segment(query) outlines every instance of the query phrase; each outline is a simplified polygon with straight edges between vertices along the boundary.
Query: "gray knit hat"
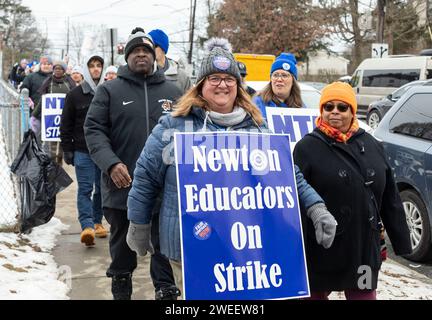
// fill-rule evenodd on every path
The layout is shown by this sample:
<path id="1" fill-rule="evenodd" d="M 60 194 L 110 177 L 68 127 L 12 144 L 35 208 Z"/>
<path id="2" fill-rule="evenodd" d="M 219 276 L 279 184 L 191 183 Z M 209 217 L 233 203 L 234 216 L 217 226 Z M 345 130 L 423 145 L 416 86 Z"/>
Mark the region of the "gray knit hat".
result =
<path id="1" fill-rule="evenodd" d="M 240 72 L 237 65 L 237 64 L 231 51 L 231 46 L 227 39 L 221 38 L 212 38 L 207 41 L 205 45 L 208 52 L 202 60 L 201 64 L 196 81 L 197 83 L 207 76 L 216 73 L 226 73 L 231 75 L 235 77 L 240 84 L 241 80 Z"/>
<path id="2" fill-rule="evenodd" d="M 149 35 L 142 31 L 134 29 L 128 39 L 125 48 L 125 58 L 126 62 L 129 55 L 133 50 L 135 48 L 139 46 L 144 46 L 148 48 L 151 52 L 153 56 L 154 60 L 155 58 L 155 48 L 153 40 L 150 35 Z"/>

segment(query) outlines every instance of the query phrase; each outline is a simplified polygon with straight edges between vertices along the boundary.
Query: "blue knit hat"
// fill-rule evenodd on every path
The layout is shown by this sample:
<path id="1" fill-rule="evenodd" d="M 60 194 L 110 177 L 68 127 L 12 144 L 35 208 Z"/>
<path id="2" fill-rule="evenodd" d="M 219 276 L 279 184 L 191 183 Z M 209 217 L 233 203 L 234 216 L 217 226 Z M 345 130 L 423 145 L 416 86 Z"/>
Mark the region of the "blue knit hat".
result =
<path id="1" fill-rule="evenodd" d="M 165 32 L 159 29 L 156 29 L 151 31 L 150 30 L 149 34 L 152 38 L 155 45 L 160 47 L 165 53 L 166 54 L 168 53 L 169 45 L 169 39 Z"/>
<path id="2" fill-rule="evenodd" d="M 297 62 L 295 56 L 291 53 L 281 53 L 276 59 L 272 65 L 270 74 L 273 74 L 274 71 L 281 69 L 290 72 L 295 78 L 297 81 L 297 68 L 296 66 Z"/>

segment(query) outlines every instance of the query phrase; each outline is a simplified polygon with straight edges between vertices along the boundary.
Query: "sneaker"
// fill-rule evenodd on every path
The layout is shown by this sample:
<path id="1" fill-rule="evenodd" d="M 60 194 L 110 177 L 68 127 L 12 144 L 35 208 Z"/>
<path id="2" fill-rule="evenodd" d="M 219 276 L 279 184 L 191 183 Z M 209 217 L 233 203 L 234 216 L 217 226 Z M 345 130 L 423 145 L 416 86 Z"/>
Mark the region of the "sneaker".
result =
<path id="1" fill-rule="evenodd" d="M 81 243 L 83 243 L 87 246 L 91 246 L 95 245 L 94 238 L 95 240 L 95 232 L 93 228 L 87 227 L 89 228 L 85 228 L 81 233 Z"/>
<path id="2" fill-rule="evenodd" d="M 98 238 L 103 238 L 107 237 L 107 233 L 108 233 L 106 229 L 104 228 L 102 224 L 95 224 L 95 236 Z"/>

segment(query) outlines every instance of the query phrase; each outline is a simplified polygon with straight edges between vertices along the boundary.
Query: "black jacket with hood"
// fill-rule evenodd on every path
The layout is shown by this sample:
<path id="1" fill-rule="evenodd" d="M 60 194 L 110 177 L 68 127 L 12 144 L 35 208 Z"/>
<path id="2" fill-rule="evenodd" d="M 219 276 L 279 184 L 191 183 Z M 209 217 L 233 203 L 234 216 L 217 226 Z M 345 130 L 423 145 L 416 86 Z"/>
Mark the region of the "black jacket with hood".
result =
<path id="1" fill-rule="evenodd" d="M 152 129 L 157 123 L 162 114 L 169 112 L 175 100 L 181 96 L 181 91 L 173 84 L 166 81 L 162 70 L 158 70 L 148 77 L 131 72 L 127 65 L 119 68 L 117 78 L 104 83 L 97 88 L 95 96 L 90 106 L 84 126 L 85 137 L 90 154 L 93 160 L 102 171 L 102 179 L 101 184 L 103 207 L 126 210 L 127 198 L 130 188 L 118 189 L 109 176 L 109 171 L 114 164 L 123 163 L 127 166 L 130 176 L 133 177 L 136 162 Z"/>
<path id="2" fill-rule="evenodd" d="M 66 96 L 65 102 L 62 114 L 60 129 L 61 145 L 65 152 L 71 152 L 78 151 L 86 153 L 89 153 L 84 136 L 84 122 L 92 100 L 95 94 L 96 87 L 102 84 L 104 80 L 102 74 L 98 84 L 95 83 L 90 74 L 88 67 L 88 62 L 96 55 L 92 55 L 87 59 L 83 67 L 84 82 L 80 85 L 69 92 Z"/>

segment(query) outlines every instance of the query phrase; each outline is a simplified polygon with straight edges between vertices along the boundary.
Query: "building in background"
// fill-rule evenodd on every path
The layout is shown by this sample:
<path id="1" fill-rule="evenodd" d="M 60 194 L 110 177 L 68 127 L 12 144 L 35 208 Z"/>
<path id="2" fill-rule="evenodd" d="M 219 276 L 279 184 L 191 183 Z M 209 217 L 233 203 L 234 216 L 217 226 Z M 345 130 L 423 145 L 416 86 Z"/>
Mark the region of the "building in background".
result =
<path id="1" fill-rule="evenodd" d="M 349 60 L 335 54 L 329 54 L 326 50 L 321 50 L 314 53 L 310 53 L 307 60 L 301 64 L 298 65 L 298 69 L 299 79 L 302 81 L 313 81 L 326 82 L 328 83 L 348 74 L 348 68 Z"/>

